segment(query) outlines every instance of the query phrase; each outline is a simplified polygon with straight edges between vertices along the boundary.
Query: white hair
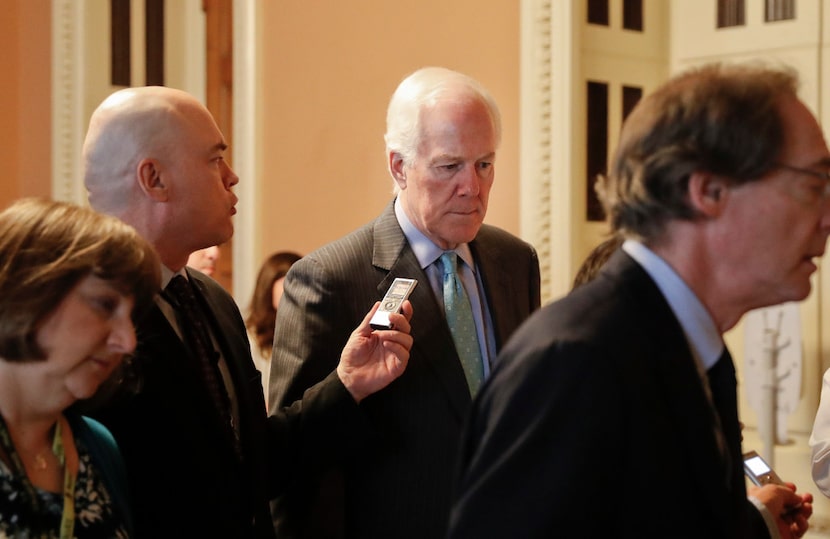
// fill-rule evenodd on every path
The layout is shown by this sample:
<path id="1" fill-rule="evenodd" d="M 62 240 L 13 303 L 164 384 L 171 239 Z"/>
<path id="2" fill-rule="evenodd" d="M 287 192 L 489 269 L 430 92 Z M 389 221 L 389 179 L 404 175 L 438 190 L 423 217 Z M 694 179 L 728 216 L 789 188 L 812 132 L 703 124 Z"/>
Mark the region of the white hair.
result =
<path id="1" fill-rule="evenodd" d="M 391 152 L 399 154 L 406 165 L 411 165 L 416 156 L 421 134 L 420 118 L 422 109 L 439 101 L 472 99 L 479 101 L 487 107 L 494 126 L 497 147 L 501 139 L 501 121 L 499 109 L 491 94 L 476 80 L 464 74 L 441 67 L 424 67 L 407 76 L 399 85 L 390 100 L 387 111 L 387 128 L 385 137 L 387 157 Z"/>

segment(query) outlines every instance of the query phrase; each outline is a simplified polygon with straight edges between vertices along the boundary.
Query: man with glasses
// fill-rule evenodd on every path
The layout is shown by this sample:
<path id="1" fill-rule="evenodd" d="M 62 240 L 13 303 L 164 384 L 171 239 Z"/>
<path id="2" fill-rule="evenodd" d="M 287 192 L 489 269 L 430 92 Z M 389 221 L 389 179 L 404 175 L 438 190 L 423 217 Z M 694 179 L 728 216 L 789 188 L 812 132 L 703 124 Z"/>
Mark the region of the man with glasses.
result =
<path id="1" fill-rule="evenodd" d="M 819 124 L 798 96 L 793 72 L 746 65 L 709 65 L 678 76 L 644 99 L 627 119 L 609 175 L 602 181 L 602 196 L 613 230 L 626 238 L 595 279 L 533 315 L 514 335 L 500 354 L 491 378 L 474 404 L 462 444 L 460 476 L 451 522 L 450 537 L 711 538 L 801 537 L 808 527 L 812 496 L 796 494 L 794 485 L 770 485 L 745 491 L 734 365 L 722 337 L 750 309 L 806 298 L 830 229 L 827 177 L 830 155 Z"/>

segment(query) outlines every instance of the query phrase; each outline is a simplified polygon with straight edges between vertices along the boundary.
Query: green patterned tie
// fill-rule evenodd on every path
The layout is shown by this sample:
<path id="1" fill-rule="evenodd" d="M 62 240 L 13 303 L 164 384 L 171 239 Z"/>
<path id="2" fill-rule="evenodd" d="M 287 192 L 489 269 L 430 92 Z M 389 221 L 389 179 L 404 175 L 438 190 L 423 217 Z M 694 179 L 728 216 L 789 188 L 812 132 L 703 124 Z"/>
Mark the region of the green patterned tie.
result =
<path id="1" fill-rule="evenodd" d="M 457 256 L 455 252 L 447 251 L 440 256 L 443 268 L 443 292 L 446 317 L 465 375 L 471 395 L 476 394 L 484 378 L 484 374 L 481 354 L 470 302 L 462 283 L 457 273 Z"/>

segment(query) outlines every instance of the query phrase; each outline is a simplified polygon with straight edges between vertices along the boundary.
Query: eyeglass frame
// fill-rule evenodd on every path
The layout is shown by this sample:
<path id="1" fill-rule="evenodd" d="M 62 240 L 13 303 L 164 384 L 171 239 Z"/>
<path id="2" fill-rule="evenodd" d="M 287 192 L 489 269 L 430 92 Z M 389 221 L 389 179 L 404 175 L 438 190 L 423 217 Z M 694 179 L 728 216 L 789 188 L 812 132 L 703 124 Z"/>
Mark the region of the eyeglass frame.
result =
<path id="1" fill-rule="evenodd" d="M 811 176 L 825 181 L 824 190 L 822 194 L 822 198 L 826 199 L 830 198 L 830 170 L 823 172 L 811 169 L 798 167 L 783 163 L 777 162 L 772 165 L 775 168 L 786 170 Z"/>

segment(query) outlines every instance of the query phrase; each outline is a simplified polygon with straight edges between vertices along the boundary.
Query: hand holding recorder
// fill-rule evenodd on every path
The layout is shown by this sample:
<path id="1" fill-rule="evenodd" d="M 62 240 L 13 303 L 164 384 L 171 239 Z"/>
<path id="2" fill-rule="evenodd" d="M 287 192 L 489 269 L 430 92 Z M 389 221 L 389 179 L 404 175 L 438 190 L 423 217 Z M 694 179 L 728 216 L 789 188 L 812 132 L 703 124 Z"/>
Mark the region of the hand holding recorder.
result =
<path id="1" fill-rule="evenodd" d="M 369 322 L 381 306 L 381 302 L 377 302 L 350 336 L 344 348 L 336 371 L 347 390 L 358 403 L 364 398 L 382 389 L 401 375 L 405 370 L 413 340 L 409 334 L 411 327 L 409 322 L 414 309 L 409 301 L 402 301 L 398 306 L 399 311 L 385 312 L 384 317 L 388 321 L 390 329 L 373 329 Z"/>
<path id="2" fill-rule="evenodd" d="M 808 521 L 812 513 L 812 504 L 813 498 L 810 493 L 796 494 L 796 486 L 792 483 L 784 482 L 761 456 L 753 451 L 744 454 L 744 469 L 747 476 L 756 486 L 749 488 L 748 494 L 761 502 L 775 519 L 780 534 L 783 539 L 797 539 L 803 536 L 809 526 Z"/>

